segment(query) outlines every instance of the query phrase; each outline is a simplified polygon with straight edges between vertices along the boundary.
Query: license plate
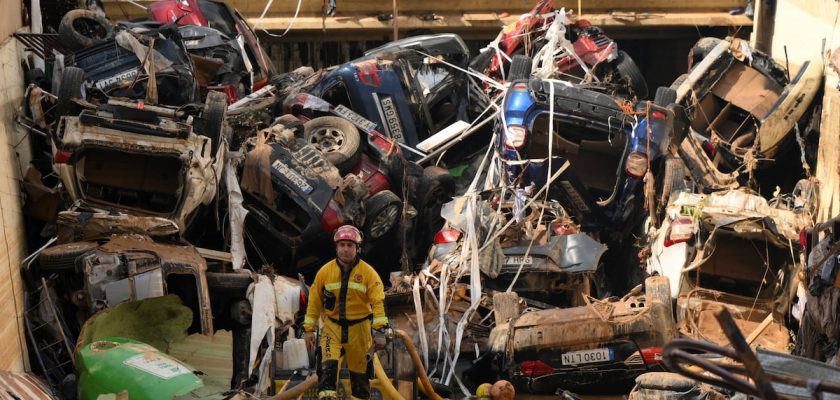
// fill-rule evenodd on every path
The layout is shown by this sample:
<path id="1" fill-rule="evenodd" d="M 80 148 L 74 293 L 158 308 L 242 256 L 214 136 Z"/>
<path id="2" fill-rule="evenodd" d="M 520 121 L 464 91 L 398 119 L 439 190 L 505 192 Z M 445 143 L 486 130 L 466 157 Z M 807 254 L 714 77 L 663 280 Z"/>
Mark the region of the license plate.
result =
<path id="1" fill-rule="evenodd" d="M 339 116 L 348 120 L 361 129 L 366 132 L 375 131 L 376 125 L 373 121 L 368 120 L 352 110 L 342 105 L 337 105 L 332 111 L 335 115 Z"/>
<path id="2" fill-rule="evenodd" d="M 596 349 L 575 351 L 564 353 L 561 355 L 563 365 L 575 365 L 602 362 L 611 361 L 615 358 L 612 349 L 604 348 L 600 349 Z"/>
<path id="3" fill-rule="evenodd" d="M 401 124 L 395 104 L 391 97 L 384 97 L 380 99 L 380 111 L 381 111 L 389 133 L 392 138 L 404 144 L 405 140 Z"/>
<path id="4" fill-rule="evenodd" d="M 505 258 L 505 265 L 533 265 L 533 256 L 509 256 Z"/>
<path id="5" fill-rule="evenodd" d="M 95 85 L 99 90 L 105 90 L 113 86 L 119 86 L 119 84 L 123 82 L 127 82 L 132 80 L 138 75 L 139 71 L 138 69 L 132 69 L 101 80 L 96 82 Z"/>
<path id="6" fill-rule="evenodd" d="M 272 165 L 275 170 L 289 180 L 303 192 L 307 194 L 313 191 L 314 189 L 301 175 L 284 164 L 277 159 Z"/>

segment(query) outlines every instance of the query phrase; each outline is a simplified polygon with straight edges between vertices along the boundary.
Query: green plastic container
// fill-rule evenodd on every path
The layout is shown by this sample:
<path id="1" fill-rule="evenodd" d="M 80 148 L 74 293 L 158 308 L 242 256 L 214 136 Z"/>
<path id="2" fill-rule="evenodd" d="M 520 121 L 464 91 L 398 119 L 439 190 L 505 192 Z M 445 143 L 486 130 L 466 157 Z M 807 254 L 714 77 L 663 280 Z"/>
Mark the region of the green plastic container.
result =
<path id="1" fill-rule="evenodd" d="M 130 400 L 162 400 L 188 394 L 204 386 L 202 379 L 197 376 L 190 367 L 180 362 L 151 346 L 131 339 L 116 337 L 108 337 L 94 342 L 81 349 L 77 354 L 76 365 L 79 375 L 79 394 L 81 400 L 94 400 L 101 394 L 128 392 Z"/>

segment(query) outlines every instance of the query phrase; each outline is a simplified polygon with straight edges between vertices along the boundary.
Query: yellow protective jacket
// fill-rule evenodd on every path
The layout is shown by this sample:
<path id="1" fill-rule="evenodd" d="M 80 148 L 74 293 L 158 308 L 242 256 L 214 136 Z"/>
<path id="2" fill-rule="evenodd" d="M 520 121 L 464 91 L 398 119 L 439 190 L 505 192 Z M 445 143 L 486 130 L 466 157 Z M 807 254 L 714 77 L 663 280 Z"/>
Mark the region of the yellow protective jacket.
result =
<path id="1" fill-rule="evenodd" d="M 332 260 L 323 266 L 318 272 L 314 282 L 310 288 L 306 315 L 303 328 L 307 331 L 315 331 L 317 327 L 317 321 L 322 313 L 327 317 L 335 321 L 344 319 L 349 321 L 362 319 L 372 315 L 372 328 L 378 328 L 388 324 L 384 308 L 384 290 L 382 282 L 376 271 L 368 264 L 360 259 L 348 274 L 342 277 L 342 271 L 336 260 Z M 324 291 L 332 293 L 335 298 L 335 306 L 331 309 L 324 309 Z M 343 308 L 341 302 L 346 302 Z"/>

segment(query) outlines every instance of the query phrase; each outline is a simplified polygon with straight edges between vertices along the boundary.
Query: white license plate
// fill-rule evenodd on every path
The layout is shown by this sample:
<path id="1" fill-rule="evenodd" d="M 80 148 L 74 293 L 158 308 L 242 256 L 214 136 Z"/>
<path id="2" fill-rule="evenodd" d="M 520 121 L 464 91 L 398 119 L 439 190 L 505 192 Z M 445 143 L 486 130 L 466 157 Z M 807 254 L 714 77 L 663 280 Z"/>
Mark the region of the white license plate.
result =
<path id="1" fill-rule="evenodd" d="M 331 111 L 335 114 L 350 121 L 359 128 L 366 132 L 375 131 L 376 125 L 373 121 L 368 120 L 352 110 L 342 105 L 338 105 Z"/>
<path id="2" fill-rule="evenodd" d="M 509 256 L 505 258 L 505 265 L 515 265 L 517 266 L 521 264 L 524 265 L 533 265 L 533 256 Z"/>
<path id="3" fill-rule="evenodd" d="M 273 168 L 290 181 L 296 186 L 303 192 L 307 194 L 313 191 L 314 189 L 299 173 L 291 169 L 287 166 L 278 160 L 276 160 L 272 165 Z"/>
<path id="4" fill-rule="evenodd" d="M 561 355 L 563 365 L 575 365 L 602 362 L 611 361 L 614 359 L 613 350 L 606 348 L 603 348 L 597 349 L 574 351 L 565 353 Z"/>
<path id="5" fill-rule="evenodd" d="M 133 69 L 126 71 L 122 72 L 110 77 L 101 80 L 96 82 L 95 85 L 98 89 L 102 90 L 106 90 L 112 86 L 116 86 L 123 82 L 128 82 L 134 79 L 138 75 L 139 71 L 138 69 Z"/>

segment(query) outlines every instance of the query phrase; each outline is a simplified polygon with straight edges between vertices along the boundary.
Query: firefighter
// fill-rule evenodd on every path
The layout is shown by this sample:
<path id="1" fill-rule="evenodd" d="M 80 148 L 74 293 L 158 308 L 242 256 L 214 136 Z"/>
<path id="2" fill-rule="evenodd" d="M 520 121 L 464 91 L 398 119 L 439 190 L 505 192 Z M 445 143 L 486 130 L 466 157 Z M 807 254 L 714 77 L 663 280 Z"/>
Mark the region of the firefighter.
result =
<path id="1" fill-rule="evenodd" d="M 361 231 L 350 225 L 343 225 L 334 232 L 337 257 L 320 268 L 310 289 L 310 296 L 304 323 L 306 347 L 310 352 L 314 351 L 316 343 L 315 334 L 320 316 L 324 316 L 320 339 L 321 369 L 319 376 L 319 399 L 337 399 L 336 385 L 338 380 L 339 357 L 344 355 L 350 375 L 352 399 L 366 399 L 370 397 L 369 389 L 367 353 L 373 341 L 371 327 L 379 335 L 383 335 L 388 322 L 384 309 L 384 291 L 382 282 L 375 269 L 359 258 L 359 251 L 362 241 Z"/>

